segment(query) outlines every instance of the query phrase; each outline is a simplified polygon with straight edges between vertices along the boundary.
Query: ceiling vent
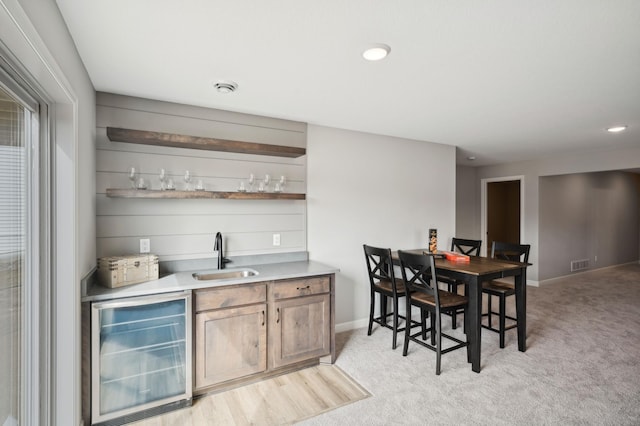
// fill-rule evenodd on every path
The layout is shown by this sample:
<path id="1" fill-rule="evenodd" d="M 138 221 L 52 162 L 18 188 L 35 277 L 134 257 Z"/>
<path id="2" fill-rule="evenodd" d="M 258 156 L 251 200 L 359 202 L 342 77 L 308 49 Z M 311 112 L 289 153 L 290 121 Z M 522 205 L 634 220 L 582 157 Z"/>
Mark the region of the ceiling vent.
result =
<path id="1" fill-rule="evenodd" d="M 220 93 L 230 93 L 234 92 L 237 88 L 238 87 L 237 83 L 230 81 L 219 81 L 213 84 L 216 90 Z"/>

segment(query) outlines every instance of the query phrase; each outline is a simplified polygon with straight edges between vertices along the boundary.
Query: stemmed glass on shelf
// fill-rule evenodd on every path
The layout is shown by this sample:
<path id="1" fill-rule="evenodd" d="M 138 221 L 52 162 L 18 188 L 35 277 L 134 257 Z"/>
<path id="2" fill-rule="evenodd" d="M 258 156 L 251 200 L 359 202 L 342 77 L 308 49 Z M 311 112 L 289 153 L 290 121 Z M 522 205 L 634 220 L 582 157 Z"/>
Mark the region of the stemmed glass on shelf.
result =
<path id="1" fill-rule="evenodd" d="M 191 189 L 190 183 L 192 179 L 192 177 L 189 170 L 186 170 L 184 176 L 184 180 L 186 184 L 185 189 L 186 191 L 190 191 Z"/>
<path id="2" fill-rule="evenodd" d="M 137 167 L 131 166 L 128 169 L 128 179 L 130 180 L 132 189 L 136 189 L 136 180 L 138 172 L 136 168 Z"/>
<path id="3" fill-rule="evenodd" d="M 159 171 L 160 188 L 161 190 L 165 190 L 166 188 L 166 182 L 167 178 L 166 171 L 163 167 Z"/>

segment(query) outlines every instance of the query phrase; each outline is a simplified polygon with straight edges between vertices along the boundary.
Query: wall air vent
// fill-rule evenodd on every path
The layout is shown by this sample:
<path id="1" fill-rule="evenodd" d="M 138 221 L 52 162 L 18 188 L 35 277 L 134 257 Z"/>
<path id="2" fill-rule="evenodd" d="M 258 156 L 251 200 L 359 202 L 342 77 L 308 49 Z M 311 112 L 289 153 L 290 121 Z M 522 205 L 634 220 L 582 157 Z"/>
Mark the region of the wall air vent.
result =
<path id="1" fill-rule="evenodd" d="M 589 268 L 589 259 L 583 259 L 581 260 L 574 260 L 570 262 L 570 271 L 573 272 L 578 271 L 585 270 Z"/>

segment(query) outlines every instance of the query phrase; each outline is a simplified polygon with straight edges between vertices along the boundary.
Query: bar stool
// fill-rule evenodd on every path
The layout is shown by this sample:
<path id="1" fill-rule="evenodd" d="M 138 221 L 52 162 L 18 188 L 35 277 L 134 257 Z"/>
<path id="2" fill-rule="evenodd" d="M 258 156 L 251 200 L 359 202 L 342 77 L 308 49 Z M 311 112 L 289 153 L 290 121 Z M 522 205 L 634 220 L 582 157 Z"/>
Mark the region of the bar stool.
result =
<path id="1" fill-rule="evenodd" d="M 473 256 L 479 256 L 482 240 L 476 240 L 457 238 L 452 238 L 451 251 L 457 251 L 463 254 Z M 437 273 L 437 279 L 439 283 L 443 283 L 447 285 L 447 291 L 453 293 L 458 293 L 458 286 L 462 285 L 464 289 L 464 281 L 453 279 L 444 275 Z M 463 310 L 448 312 L 452 320 L 452 329 L 457 329 L 457 314 Z"/>
<path id="2" fill-rule="evenodd" d="M 406 292 L 404 281 L 399 278 L 395 278 L 390 248 L 380 248 L 366 245 L 363 245 L 368 274 L 370 285 L 370 307 L 368 331 L 368 335 L 372 335 L 372 327 L 374 322 L 382 326 L 393 330 L 393 341 L 392 348 L 395 349 L 397 345 L 397 333 L 405 330 L 406 324 L 405 327 L 399 328 L 399 319 L 407 320 L 404 316 L 398 314 L 398 299 L 406 296 Z M 380 294 L 380 316 L 374 318 L 375 300 L 375 294 Z M 393 311 L 387 314 L 387 300 L 388 296 L 392 299 Z M 393 322 L 391 326 L 387 323 L 388 317 L 392 316 Z M 415 321 L 414 324 L 420 324 Z"/>
<path id="3" fill-rule="evenodd" d="M 484 282 L 482 292 L 488 295 L 488 312 L 481 315 L 488 318 L 487 325 L 482 325 L 483 328 L 499 333 L 500 344 L 500 348 L 504 348 L 505 344 L 505 331 L 517 327 L 517 319 L 513 317 L 506 315 L 506 298 L 515 294 L 515 285 L 509 282 L 493 280 L 492 281 Z M 492 246 L 491 257 L 494 258 L 527 263 L 531 246 L 527 244 L 518 244 L 499 242 L 494 241 Z M 492 296 L 497 296 L 499 299 L 499 307 L 498 312 L 492 312 Z M 492 315 L 498 315 L 499 319 L 499 323 L 497 329 L 492 326 Z M 506 327 L 506 318 L 514 322 Z"/>

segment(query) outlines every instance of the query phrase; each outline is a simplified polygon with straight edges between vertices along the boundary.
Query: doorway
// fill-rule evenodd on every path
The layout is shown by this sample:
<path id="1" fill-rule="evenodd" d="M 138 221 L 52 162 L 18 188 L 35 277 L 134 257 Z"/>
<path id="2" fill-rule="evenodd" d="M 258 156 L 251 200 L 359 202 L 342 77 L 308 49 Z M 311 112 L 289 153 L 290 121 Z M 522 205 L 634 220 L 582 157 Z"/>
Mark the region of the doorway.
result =
<path id="1" fill-rule="evenodd" d="M 482 211 L 481 224 L 481 232 L 483 241 L 484 255 L 490 256 L 493 241 L 500 241 L 519 244 L 523 237 L 523 195 L 524 176 L 517 176 L 482 180 L 481 197 Z"/>

